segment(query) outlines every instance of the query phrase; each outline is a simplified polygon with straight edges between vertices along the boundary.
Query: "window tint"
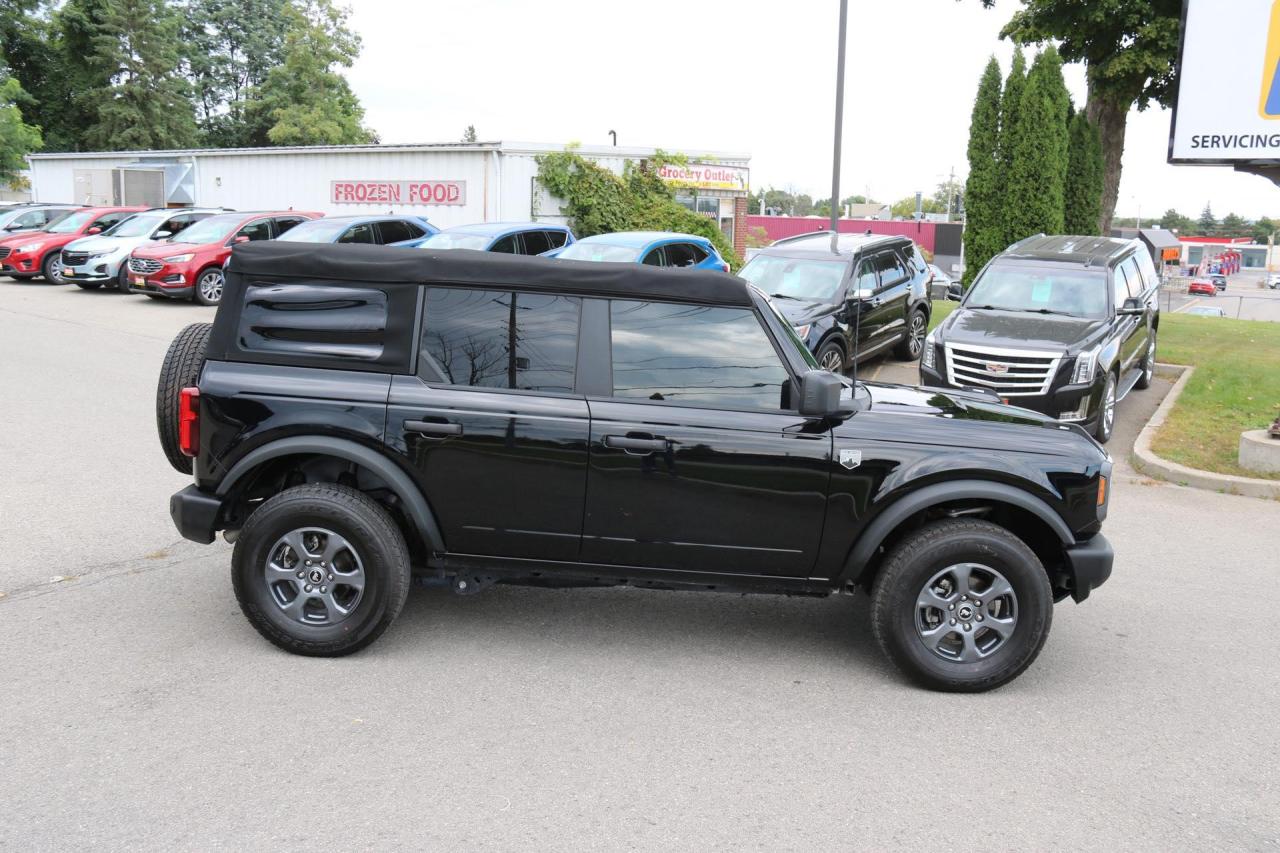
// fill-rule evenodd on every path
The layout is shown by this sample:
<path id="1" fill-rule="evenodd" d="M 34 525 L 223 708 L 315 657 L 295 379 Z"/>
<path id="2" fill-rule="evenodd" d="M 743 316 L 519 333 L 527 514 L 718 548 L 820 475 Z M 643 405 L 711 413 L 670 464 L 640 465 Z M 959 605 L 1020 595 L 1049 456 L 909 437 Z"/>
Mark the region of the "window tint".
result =
<path id="1" fill-rule="evenodd" d="M 1157 286 L 1159 283 L 1159 277 L 1153 260 L 1149 252 L 1145 248 L 1137 253 L 1135 257 L 1139 271 L 1143 280 L 1143 290 Z"/>
<path id="2" fill-rule="evenodd" d="M 37 227 L 46 223 L 48 219 L 45 211 L 37 210 L 24 213 L 15 218 L 8 226 L 14 230 L 19 230 L 25 228 L 32 228 Z"/>
<path id="3" fill-rule="evenodd" d="M 362 223 L 350 227 L 340 236 L 336 242 L 341 243 L 354 243 L 371 244 L 376 242 L 374 231 L 371 223 Z"/>
<path id="4" fill-rule="evenodd" d="M 567 232 L 556 230 L 544 232 L 552 248 L 558 248 L 564 245 L 567 239 Z"/>
<path id="5" fill-rule="evenodd" d="M 402 223 L 411 236 L 408 239 L 416 239 L 427 235 L 427 231 L 416 223 L 411 221 L 404 220 Z"/>
<path id="6" fill-rule="evenodd" d="M 270 219 L 260 219 L 247 224 L 236 232 L 235 237 L 246 236 L 251 241 L 267 240 L 271 239 L 270 223 Z"/>
<path id="7" fill-rule="evenodd" d="M 1113 274 L 1115 308 L 1121 307 L 1126 299 L 1129 298 L 1135 288 L 1129 284 L 1129 278 L 1137 276 L 1136 265 L 1131 260 L 1127 260 L 1118 266 Z M 1135 283 L 1140 293 L 1140 286 Z"/>
<path id="8" fill-rule="evenodd" d="M 378 223 L 382 243 L 387 244 L 413 239 L 413 235 L 406 223 L 400 220 L 386 220 Z"/>
<path id="9" fill-rule="evenodd" d="M 659 246 L 650 251 L 644 258 L 642 263 L 646 265 L 659 266 L 667 266 L 666 258 L 665 247 Z"/>
<path id="10" fill-rule="evenodd" d="M 567 393 L 573 390 L 581 299 L 557 295 L 464 289 L 428 288 L 426 298 L 422 353 L 438 381 L 454 385 Z"/>
<path id="11" fill-rule="evenodd" d="M 524 253 L 530 255 L 537 255 L 549 250 L 552 246 L 546 236 L 546 232 L 540 231 L 527 231 L 523 233 L 524 249 Z"/>
<path id="12" fill-rule="evenodd" d="M 297 225 L 307 220 L 303 217 L 278 217 L 275 221 L 275 232 L 277 236 L 282 234 Z"/>
<path id="13" fill-rule="evenodd" d="M 699 247 L 690 243 L 672 243 L 666 245 L 667 265 L 675 267 L 685 267 L 695 265 L 706 257 L 706 253 Z"/>
<path id="14" fill-rule="evenodd" d="M 877 255 L 872 259 L 879 273 L 879 287 L 886 287 L 898 283 L 909 275 L 903 261 L 896 252 L 888 251 Z"/>
<path id="15" fill-rule="evenodd" d="M 517 235 L 513 234 L 502 238 L 495 242 L 489 250 L 493 252 L 514 254 L 518 253 L 517 239 Z"/>
<path id="16" fill-rule="evenodd" d="M 781 409 L 784 404 L 784 390 L 788 385 L 788 374 L 753 312 L 746 309 L 682 305 L 652 302 L 613 301 L 611 308 L 614 397 L 736 409 Z"/>
<path id="17" fill-rule="evenodd" d="M 162 231 L 169 231 L 171 235 L 175 235 L 181 232 L 198 220 L 191 214 L 185 214 L 172 217 L 164 222 L 157 230 Z"/>

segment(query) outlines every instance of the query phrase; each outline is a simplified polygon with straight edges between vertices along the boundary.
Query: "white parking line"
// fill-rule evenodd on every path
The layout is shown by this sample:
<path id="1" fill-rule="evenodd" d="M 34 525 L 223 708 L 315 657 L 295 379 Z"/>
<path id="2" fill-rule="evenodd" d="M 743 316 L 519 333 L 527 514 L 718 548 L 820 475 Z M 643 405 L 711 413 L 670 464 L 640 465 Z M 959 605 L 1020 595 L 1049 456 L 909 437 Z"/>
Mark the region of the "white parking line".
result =
<path id="1" fill-rule="evenodd" d="M 1183 313 L 1188 309 L 1201 301 L 1201 297 L 1196 297 L 1185 303 L 1173 311 L 1173 313 Z"/>

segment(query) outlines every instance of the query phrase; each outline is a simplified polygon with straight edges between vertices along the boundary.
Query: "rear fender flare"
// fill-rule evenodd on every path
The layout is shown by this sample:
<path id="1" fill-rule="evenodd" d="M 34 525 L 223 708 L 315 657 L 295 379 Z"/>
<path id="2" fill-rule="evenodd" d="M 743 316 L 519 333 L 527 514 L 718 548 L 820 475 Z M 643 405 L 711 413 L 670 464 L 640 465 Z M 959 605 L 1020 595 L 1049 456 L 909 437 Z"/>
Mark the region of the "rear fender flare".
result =
<path id="1" fill-rule="evenodd" d="M 295 436 L 274 441 L 251 451 L 235 463 L 216 488 L 216 493 L 221 499 L 229 494 L 240 480 L 267 461 L 285 456 L 304 455 L 330 456 L 351 462 L 373 473 L 383 481 L 399 499 L 405 511 L 430 553 L 444 553 L 444 541 L 437 520 L 421 490 L 407 473 L 393 462 L 374 450 L 348 439 L 323 436 Z"/>

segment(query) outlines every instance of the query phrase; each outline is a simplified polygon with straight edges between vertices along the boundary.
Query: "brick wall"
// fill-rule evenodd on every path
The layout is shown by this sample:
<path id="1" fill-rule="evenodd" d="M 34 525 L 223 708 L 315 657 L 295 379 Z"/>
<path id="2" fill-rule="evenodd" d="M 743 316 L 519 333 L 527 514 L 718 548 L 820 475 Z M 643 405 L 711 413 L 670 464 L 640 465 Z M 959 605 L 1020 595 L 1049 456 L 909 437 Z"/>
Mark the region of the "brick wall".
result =
<path id="1" fill-rule="evenodd" d="M 744 256 L 746 239 L 749 226 L 748 222 L 749 198 L 745 197 L 736 197 L 734 201 L 734 230 L 733 249 L 740 259 Z"/>

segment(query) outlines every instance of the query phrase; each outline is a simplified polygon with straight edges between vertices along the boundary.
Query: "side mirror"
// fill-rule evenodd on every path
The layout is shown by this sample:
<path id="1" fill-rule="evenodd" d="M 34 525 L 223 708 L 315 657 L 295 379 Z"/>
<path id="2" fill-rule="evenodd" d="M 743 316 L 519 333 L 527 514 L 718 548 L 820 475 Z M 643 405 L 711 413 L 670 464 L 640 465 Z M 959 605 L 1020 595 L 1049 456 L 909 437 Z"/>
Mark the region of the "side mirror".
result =
<path id="1" fill-rule="evenodd" d="M 250 241 L 249 237 L 245 235 L 237 235 L 233 240 L 233 244 L 239 244 L 246 243 Z"/>
<path id="2" fill-rule="evenodd" d="M 173 236 L 172 232 L 165 230 L 159 230 L 153 235 L 153 239 L 164 239 Z"/>
<path id="3" fill-rule="evenodd" d="M 1123 305 L 1119 308 L 1117 313 L 1121 315 L 1138 315 L 1144 313 L 1145 306 L 1140 298 L 1136 297 L 1129 297 L 1124 301 Z"/>
<path id="4" fill-rule="evenodd" d="M 93 235 L 101 233 L 103 229 L 98 226 L 93 226 L 86 231 L 86 234 Z"/>
<path id="5" fill-rule="evenodd" d="M 812 369 L 803 374 L 800 378 L 799 394 L 800 398 L 799 411 L 801 415 L 808 417 L 833 417 L 842 413 L 840 397 L 844 384 L 838 376 L 826 370 Z"/>
<path id="6" fill-rule="evenodd" d="M 958 302 L 962 301 L 963 294 L 963 290 L 960 284 L 953 283 L 948 287 L 946 295 L 946 300 L 951 301 Z"/>

